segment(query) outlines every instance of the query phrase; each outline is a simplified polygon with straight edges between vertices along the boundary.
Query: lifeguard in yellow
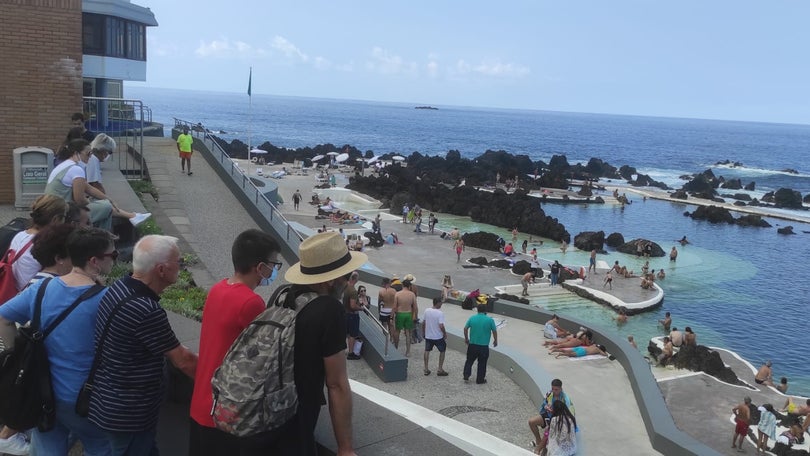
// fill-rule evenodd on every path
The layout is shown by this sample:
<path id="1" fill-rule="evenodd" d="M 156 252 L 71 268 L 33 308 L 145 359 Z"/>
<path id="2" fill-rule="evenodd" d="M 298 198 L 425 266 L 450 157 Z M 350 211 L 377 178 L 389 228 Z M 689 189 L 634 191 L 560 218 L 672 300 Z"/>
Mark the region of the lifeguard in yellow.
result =
<path id="1" fill-rule="evenodd" d="M 189 133 L 189 127 L 183 127 L 183 133 L 178 136 L 177 145 L 181 162 L 181 169 L 183 173 L 186 173 L 186 162 L 188 165 L 188 174 L 189 176 L 193 174 L 191 170 L 191 162 L 193 138 Z"/>

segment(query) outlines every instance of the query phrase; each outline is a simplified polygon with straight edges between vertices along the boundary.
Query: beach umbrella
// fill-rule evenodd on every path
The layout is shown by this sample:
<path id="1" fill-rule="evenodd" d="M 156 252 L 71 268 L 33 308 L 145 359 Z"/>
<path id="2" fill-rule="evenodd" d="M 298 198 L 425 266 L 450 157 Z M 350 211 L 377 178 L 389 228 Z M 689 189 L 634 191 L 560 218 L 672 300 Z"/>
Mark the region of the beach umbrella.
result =
<path id="1" fill-rule="evenodd" d="M 405 159 L 404 157 L 396 155 L 396 156 L 391 157 L 392 160 L 397 161 L 404 161 Z"/>
<path id="2" fill-rule="evenodd" d="M 379 156 L 375 156 L 370 159 L 367 160 L 368 164 L 371 164 L 377 161 L 380 157 Z"/>
<path id="3" fill-rule="evenodd" d="M 250 150 L 250 154 L 252 155 L 256 155 L 267 154 L 268 152 L 264 150 L 256 148 Z"/>
<path id="4" fill-rule="evenodd" d="M 349 154 L 345 153 L 343 153 L 336 156 L 335 159 L 338 162 L 343 162 L 349 159 Z"/>
<path id="5" fill-rule="evenodd" d="M 312 156 L 311 161 L 315 162 L 320 160 L 324 158 L 324 155 L 317 155 L 313 157 Z"/>
<path id="6" fill-rule="evenodd" d="M 336 156 L 340 154 L 337 152 L 329 152 L 325 155 L 334 156 Z"/>

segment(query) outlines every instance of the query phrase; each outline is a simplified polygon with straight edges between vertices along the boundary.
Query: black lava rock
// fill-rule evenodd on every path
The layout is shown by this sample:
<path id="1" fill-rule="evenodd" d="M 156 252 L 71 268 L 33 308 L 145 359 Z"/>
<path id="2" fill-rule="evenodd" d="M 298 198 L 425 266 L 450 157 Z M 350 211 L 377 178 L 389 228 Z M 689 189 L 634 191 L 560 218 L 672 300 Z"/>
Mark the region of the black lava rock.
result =
<path id="1" fill-rule="evenodd" d="M 609 234 L 606 239 L 606 243 L 609 247 L 616 248 L 625 243 L 624 237 L 621 233 L 616 232 Z"/>
<path id="2" fill-rule="evenodd" d="M 605 239 L 605 235 L 604 231 L 592 232 L 594 231 L 585 231 L 587 232 L 582 232 L 576 235 L 574 239 L 574 246 L 581 250 L 589 252 L 592 250 L 596 250 L 598 252 L 602 252 L 604 251 L 603 247 Z"/>

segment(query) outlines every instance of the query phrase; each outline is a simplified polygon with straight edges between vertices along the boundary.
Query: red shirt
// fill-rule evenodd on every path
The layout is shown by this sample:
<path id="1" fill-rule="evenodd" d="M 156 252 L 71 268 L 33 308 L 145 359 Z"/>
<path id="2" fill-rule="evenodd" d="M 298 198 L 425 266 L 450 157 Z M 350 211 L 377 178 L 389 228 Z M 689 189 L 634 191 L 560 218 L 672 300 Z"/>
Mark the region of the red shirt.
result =
<path id="1" fill-rule="evenodd" d="M 213 399 L 211 382 L 214 372 L 221 364 L 228 350 L 239 335 L 265 308 L 264 299 L 244 284 L 228 284 L 228 278 L 212 286 L 205 301 L 202 319 L 199 356 L 195 377 L 195 384 L 190 409 L 190 417 L 202 426 L 215 427 L 211 414 Z"/>

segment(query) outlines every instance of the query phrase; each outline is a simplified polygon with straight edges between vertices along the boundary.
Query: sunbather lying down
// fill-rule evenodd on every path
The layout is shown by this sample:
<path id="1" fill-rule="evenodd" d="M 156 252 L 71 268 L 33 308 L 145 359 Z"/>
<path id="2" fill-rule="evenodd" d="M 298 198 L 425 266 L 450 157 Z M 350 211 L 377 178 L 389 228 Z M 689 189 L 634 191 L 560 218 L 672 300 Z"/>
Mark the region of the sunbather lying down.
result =
<path id="1" fill-rule="evenodd" d="M 579 346 L 592 344 L 592 333 L 589 331 L 583 331 L 581 330 L 575 335 L 563 338 L 545 341 L 543 346 L 549 347 L 566 348 L 570 348 Z"/>
<path id="2" fill-rule="evenodd" d="M 559 350 L 556 355 L 555 358 L 566 357 L 583 357 L 589 355 L 598 355 L 609 356 L 604 345 L 595 345 L 584 346 L 569 348 L 560 348 L 554 350 Z"/>

